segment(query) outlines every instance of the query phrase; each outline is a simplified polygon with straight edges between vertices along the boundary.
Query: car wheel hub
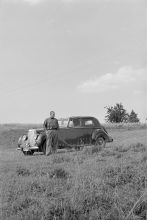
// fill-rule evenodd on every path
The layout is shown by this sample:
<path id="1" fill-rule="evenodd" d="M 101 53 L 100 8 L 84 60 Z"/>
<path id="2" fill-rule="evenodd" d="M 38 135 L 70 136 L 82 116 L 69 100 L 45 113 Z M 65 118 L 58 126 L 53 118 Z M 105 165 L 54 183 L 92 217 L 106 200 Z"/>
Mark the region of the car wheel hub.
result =
<path id="1" fill-rule="evenodd" d="M 96 145 L 103 145 L 104 143 L 104 139 L 102 138 L 98 138 L 96 141 Z"/>

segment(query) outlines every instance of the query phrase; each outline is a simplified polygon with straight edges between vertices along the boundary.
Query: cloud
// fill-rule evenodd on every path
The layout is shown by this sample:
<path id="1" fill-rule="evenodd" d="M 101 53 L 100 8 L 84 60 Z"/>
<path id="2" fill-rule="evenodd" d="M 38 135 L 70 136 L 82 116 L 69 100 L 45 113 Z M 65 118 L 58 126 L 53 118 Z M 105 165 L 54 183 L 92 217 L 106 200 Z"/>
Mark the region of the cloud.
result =
<path id="1" fill-rule="evenodd" d="M 53 1 L 52 2 L 55 0 L 2 0 L 3 2 L 10 3 L 28 3 L 30 5 L 37 5 L 41 3 L 51 1 L 49 2 Z M 58 2 L 68 3 L 72 3 L 78 1 L 76 0 L 58 0 Z"/>
<path id="2" fill-rule="evenodd" d="M 62 0 L 63 2 L 67 3 L 71 3 L 75 0 Z"/>
<path id="3" fill-rule="evenodd" d="M 138 94 L 144 91 L 145 91 L 145 87 L 147 86 L 147 79 L 146 74 L 147 70 L 145 69 L 134 69 L 130 66 L 123 66 L 125 67 L 121 67 L 116 73 L 107 73 L 99 77 L 96 77 L 92 79 L 87 80 L 83 82 L 78 86 L 78 90 L 85 93 L 98 93 L 112 91 L 116 91 L 125 90 L 123 91 L 130 89 L 131 92 Z"/>
<path id="4" fill-rule="evenodd" d="M 10 3 L 20 3 L 24 2 L 25 4 L 25 2 L 30 4 L 31 5 L 36 5 L 45 1 L 47 0 L 3 0 L 3 2 Z"/>
<path id="5" fill-rule="evenodd" d="M 27 2 L 33 5 L 36 4 L 44 2 L 44 0 L 24 0 L 24 2 Z"/>
<path id="6" fill-rule="evenodd" d="M 30 4 L 31 5 L 36 5 L 40 3 L 42 3 L 46 1 L 46 2 L 51 1 L 53 2 L 55 0 L 1 0 L 4 2 L 11 3 L 15 3 L 26 2 Z M 62 2 L 66 4 L 67 3 L 79 3 L 77 2 L 81 3 L 79 2 L 85 2 L 85 0 L 59 0 L 57 1 Z M 106 1 L 106 2 L 109 1 L 108 2 L 112 0 L 92 0 L 94 1 L 92 2 Z M 90 0 L 89 1 L 90 3 Z"/>

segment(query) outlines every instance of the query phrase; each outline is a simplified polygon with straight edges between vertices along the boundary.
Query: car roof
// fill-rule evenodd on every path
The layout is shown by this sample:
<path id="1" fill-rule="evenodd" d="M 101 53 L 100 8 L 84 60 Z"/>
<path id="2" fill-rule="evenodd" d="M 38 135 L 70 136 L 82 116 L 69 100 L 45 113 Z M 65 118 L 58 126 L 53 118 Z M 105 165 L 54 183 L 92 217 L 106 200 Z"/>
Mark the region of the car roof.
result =
<path id="1" fill-rule="evenodd" d="M 94 118 L 96 117 L 88 116 L 72 116 L 70 117 L 68 118 Z"/>
<path id="2" fill-rule="evenodd" d="M 68 120 L 70 118 L 96 118 L 92 116 L 69 116 L 71 117 L 62 118 L 58 118 L 58 120 Z"/>

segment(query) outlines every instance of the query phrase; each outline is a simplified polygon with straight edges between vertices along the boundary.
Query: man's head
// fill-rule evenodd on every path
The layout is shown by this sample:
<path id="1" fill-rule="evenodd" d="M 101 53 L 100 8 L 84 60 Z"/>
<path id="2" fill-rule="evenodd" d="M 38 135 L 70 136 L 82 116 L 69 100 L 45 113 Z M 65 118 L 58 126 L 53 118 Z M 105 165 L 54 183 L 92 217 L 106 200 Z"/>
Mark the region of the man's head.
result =
<path id="1" fill-rule="evenodd" d="M 55 117 L 55 112 L 53 111 L 50 112 L 50 117 L 53 118 Z"/>

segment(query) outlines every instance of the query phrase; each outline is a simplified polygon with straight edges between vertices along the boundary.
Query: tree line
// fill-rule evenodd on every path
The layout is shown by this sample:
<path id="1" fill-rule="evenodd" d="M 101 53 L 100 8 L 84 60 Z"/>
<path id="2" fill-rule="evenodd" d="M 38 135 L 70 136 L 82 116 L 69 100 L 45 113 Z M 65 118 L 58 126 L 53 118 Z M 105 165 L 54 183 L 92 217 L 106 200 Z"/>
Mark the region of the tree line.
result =
<path id="1" fill-rule="evenodd" d="M 116 123 L 120 123 L 124 122 L 129 123 L 135 123 L 140 122 L 140 118 L 139 120 L 138 115 L 132 108 L 132 110 L 129 114 L 127 111 L 124 107 L 122 103 L 116 103 L 116 105 L 112 106 L 107 106 L 105 107 L 106 111 L 106 115 L 105 118 L 106 122 Z"/>

